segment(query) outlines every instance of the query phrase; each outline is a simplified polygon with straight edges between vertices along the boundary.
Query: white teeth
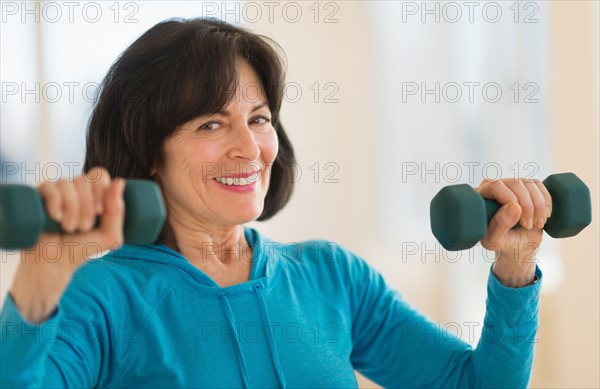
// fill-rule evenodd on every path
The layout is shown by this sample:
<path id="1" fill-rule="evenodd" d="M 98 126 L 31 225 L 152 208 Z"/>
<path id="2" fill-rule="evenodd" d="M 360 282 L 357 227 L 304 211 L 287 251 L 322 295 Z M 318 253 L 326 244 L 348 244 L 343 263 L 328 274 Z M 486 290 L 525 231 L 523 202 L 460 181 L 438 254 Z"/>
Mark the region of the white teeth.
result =
<path id="1" fill-rule="evenodd" d="M 219 177 L 215 178 L 215 180 L 223 184 L 230 185 L 248 185 L 257 182 L 259 178 L 259 175 L 260 174 L 256 173 L 246 178 L 225 178 Z"/>
<path id="2" fill-rule="evenodd" d="M 250 176 L 247 178 L 245 179 L 252 183 L 253 182 L 257 182 L 259 179 L 259 173 L 255 173 L 254 175 Z"/>

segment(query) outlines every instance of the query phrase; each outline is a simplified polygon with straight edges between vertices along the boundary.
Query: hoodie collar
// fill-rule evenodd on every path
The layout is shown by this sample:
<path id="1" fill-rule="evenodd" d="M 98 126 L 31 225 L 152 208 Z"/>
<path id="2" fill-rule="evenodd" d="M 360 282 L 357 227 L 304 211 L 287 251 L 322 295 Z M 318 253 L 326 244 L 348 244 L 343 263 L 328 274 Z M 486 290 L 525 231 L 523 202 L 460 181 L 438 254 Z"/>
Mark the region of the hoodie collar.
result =
<path id="1" fill-rule="evenodd" d="M 213 279 L 200 269 L 192 265 L 183 255 L 161 243 L 149 245 L 133 245 L 125 244 L 118 250 L 111 253 L 112 257 L 137 260 L 141 259 L 152 262 L 165 264 L 179 269 L 183 271 L 193 278 L 196 282 L 203 286 L 222 289 L 232 293 L 243 290 L 248 291 L 257 283 L 263 284 L 272 277 L 273 269 L 273 258 L 268 258 L 268 250 L 265 249 L 271 241 L 263 236 L 254 229 L 243 225 L 245 237 L 252 250 L 252 261 L 249 281 L 223 288 L 221 288 Z M 242 261 L 249 259 L 242 257 Z"/>

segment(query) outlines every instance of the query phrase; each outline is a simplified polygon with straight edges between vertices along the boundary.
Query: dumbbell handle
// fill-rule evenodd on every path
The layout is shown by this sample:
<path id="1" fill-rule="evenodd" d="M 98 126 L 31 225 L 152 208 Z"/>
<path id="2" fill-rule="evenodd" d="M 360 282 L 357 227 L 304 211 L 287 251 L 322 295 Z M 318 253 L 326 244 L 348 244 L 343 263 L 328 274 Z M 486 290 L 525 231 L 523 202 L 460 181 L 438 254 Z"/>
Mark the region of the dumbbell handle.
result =
<path id="1" fill-rule="evenodd" d="M 485 204 L 486 212 L 486 221 L 488 225 L 493 217 L 501 207 L 500 203 L 492 199 L 483 198 Z M 520 226 L 520 225 L 519 221 L 511 228 L 516 228 Z"/>
<path id="2" fill-rule="evenodd" d="M 41 232 L 64 232 L 59 224 L 49 218 L 38 191 L 29 186 L 17 184 L 0 185 L 0 248 L 16 249 L 33 246 L 37 241 Z M 126 183 L 124 195 L 125 210 L 124 237 L 125 243 L 144 244 L 150 244 L 156 241 L 166 218 L 166 210 L 160 189 L 154 181 L 148 180 L 128 179 Z"/>

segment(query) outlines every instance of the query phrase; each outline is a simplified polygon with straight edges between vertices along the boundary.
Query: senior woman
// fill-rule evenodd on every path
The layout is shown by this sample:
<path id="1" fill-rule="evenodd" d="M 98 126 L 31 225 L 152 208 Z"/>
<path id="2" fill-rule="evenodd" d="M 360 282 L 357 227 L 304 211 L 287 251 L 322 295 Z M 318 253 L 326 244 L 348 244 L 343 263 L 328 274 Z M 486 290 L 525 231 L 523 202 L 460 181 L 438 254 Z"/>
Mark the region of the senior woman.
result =
<path id="1" fill-rule="evenodd" d="M 50 216 L 60 222 L 66 234 L 43 234 L 37 246 L 24 252 L 3 310 L 2 379 L 3 386 L 64 387 L 356 387 L 355 369 L 385 387 L 525 387 L 530 375 L 538 311 L 541 273 L 532 259 L 551 208 L 551 199 L 541 182 L 514 180 L 484 181 L 477 189 L 482 195 L 503 203 L 481 244 L 497 253 L 488 281 L 487 309 L 482 336 L 475 350 L 411 308 L 365 260 L 335 243 L 317 240 L 298 243 L 293 249 L 270 240 L 244 224 L 272 217 L 289 201 L 293 185 L 284 172 L 295 161 L 293 150 L 279 119 L 285 68 L 272 40 L 217 20 L 193 19 L 163 21 L 146 32 L 119 57 L 106 77 L 89 126 L 85 173 L 72 182 L 44 183 L 39 188 Z M 122 245 L 124 182 L 114 177 L 153 179 L 160 185 L 169 215 L 158 242 L 151 245 Z M 90 244 L 112 250 L 100 259 L 88 261 Z M 519 220 L 524 228 L 510 229 Z"/>

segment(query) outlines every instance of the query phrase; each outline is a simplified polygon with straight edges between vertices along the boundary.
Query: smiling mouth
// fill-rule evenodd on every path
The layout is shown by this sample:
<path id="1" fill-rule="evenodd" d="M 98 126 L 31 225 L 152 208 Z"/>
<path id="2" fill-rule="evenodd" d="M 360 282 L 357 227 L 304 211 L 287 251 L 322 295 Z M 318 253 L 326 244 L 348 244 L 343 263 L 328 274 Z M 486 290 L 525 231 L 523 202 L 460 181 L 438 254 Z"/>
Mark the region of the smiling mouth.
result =
<path id="1" fill-rule="evenodd" d="M 226 177 L 217 177 L 213 179 L 220 183 L 231 186 L 239 186 L 250 185 L 256 183 L 260 178 L 260 171 L 255 172 L 248 175 L 242 174 Z"/>

